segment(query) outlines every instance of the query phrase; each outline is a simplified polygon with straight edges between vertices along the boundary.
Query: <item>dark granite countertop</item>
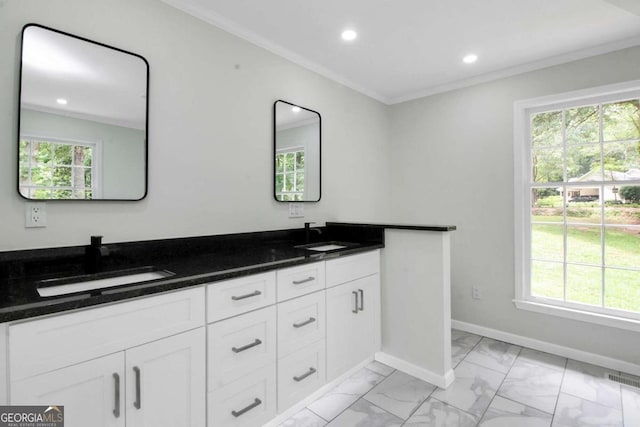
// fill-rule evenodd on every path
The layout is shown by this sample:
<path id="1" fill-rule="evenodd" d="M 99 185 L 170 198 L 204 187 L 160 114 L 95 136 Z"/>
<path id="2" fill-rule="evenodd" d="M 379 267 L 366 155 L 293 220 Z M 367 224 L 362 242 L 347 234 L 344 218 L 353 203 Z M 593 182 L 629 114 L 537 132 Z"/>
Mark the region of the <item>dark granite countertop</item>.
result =
<path id="1" fill-rule="evenodd" d="M 305 242 L 302 229 L 290 230 L 133 242 L 104 244 L 107 253 L 101 271 L 107 274 L 127 269 L 139 269 L 146 266 L 159 270 L 167 270 L 175 274 L 169 277 L 140 283 L 107 288 L 54 297 L 41 297 L 37 290 L 39 281 L 87 275 L 87 246 L 0 252 L 0 323 L 109 303 L 272 270 L 325 260 L 372 250 L 384 247 L 383 230 L 370 228 L 330 227 L 317 228 L 322 234 L 313 232 L 313 241 L 335 241 L 355 243 L 347 248 L 326 252 L 316 252 L 297 247 Z"/>
<path id="2" fill-rule="evenodd" d="M 345 227 L 368 228 L 395 229 L 422 231 L 426 231 L 445 232 L 457 230 L 457 227 L 452 225 L 427 225 L 405 224 L 375 223 L 359 223 L 337 222 L 327 222 L 325 225 L 333 227 Z"/>

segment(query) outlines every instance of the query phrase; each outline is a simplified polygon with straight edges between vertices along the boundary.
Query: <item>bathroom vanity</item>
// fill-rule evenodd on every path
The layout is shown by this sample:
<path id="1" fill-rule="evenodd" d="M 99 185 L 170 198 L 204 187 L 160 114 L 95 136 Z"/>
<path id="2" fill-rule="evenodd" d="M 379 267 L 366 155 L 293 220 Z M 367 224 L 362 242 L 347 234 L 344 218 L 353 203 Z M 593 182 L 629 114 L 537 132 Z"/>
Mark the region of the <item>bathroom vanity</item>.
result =
<path id="1" fill-rule="evenodd" d="M 397 232 L 413 234 L 418 241 L 441 240 L 455 227 L 423 227 L 376 224 L 327 223 L 310 245 L 298 230 L 103 245 L 102 272 L 85 275 L 88 249 L 83 247 L 0 253 L 0 356 L 0 379 L 4 379 L 0 403 L 21 404 L 64 405 L 67 426 L 257 426 L 282 420 L 361 365 L 375 358 L 434 382 L 446 366 L 420 366 L 422 355 L 410 346 L 396 353 L 397 337 L 385 344 L 385 333 L 393 333 L 395 308 L 384 305 L 389 292 L 402 294 L 406 288 L 448 285 L 448 266 L 431 254 L 444 269 L 424 272 L 432 278 L 401 278 L 393 264 L 404 270 L 414 257 L 410 255 L 400 262 L 393 256 L 403 243 L 392 236 Z M 149 281 L 84 290 L 45 298 L 37 290 L 55 282 L 66 286 L 75 281 L 113 275 L 120 271 L 138 271 L 142 269 L 172 273 Z M 428 326 L 404 327 L 399 337 L 409 334 L 437 353 L 444 336 L 434 336 L 450 319 L 444 319 L 432 334 Z M 438 313 L 431 301 L 421 301 L 422 312 Z M 393 241 L 394 250 L 385 241 L 386 232 Z M 425 264 L 424 256 L 415 257 Z"/>

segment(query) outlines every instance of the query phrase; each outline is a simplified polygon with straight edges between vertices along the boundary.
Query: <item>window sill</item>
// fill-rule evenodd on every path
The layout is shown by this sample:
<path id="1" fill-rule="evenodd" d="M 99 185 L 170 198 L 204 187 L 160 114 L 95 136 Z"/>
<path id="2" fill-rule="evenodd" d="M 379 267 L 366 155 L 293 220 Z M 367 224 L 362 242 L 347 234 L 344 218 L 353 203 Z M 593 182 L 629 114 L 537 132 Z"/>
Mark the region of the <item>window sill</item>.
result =
<path id="1" fill-rule="evenodd" d="M 628 330 L 636 332 L 640 332 L 640 321 L 632 319 L 597 313 L 540 303 L 522 300 L 513 300 L 517 308 L 540 313 L 552 315 L 569 319 Z"/>

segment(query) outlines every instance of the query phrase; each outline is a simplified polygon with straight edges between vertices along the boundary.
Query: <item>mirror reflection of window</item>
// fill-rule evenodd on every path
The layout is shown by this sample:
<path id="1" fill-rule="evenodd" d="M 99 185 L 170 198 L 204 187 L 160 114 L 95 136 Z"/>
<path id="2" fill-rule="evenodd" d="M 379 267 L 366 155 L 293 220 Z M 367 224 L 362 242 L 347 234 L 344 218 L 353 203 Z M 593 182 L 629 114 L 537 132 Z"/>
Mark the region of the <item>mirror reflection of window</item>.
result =
<path id="1" fill-rule="evenodd" d="M 141 56 L 36 24 L 28 24 L 23 28 L 21 60 L 18 189 L 20 195 L 28 199 L 47 200 L 139 200 L 146 196 L 147 188 L 147 156 L 148 64 Z"/>
<path id="2" fill-rule="evenodd" d="M 274 105 L 275 177 L 274 182 L 275 200 L 284 202 L 299 201 L 320 201 L 320 158 L 321 118 L 317 112 L 283 101 L 277 101 Z"/>

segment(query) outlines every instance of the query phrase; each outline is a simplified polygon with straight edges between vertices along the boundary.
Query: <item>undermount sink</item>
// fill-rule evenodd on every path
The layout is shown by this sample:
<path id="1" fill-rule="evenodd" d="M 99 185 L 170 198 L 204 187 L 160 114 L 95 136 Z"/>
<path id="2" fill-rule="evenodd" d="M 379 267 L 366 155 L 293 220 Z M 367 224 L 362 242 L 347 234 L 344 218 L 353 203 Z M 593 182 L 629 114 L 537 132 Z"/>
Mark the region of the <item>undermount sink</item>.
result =
<path id="1" fill-rule="evenodd" d="M 57 296 L 108 288 L 132 284 L 137 284 L 173 276 L 175 273 L 165 270 L 159 270 L 152 266 L 148 267 L 93 274 L 51 279 L 44 280 L 37 282 L 37 291 L 41 297 L 46 297 Z"/>
<path id="2" fill-rule="evenodd" d="M 320 252 L 325 252 L 342 249 L 350 247 L 357 246 L 358 245 L 354 243 L 344 242 L 328 241 L 326 242 L 320 242 L 309 244 L 297 246 L 298 248 L 302 248 L 308 250 Z"/>

